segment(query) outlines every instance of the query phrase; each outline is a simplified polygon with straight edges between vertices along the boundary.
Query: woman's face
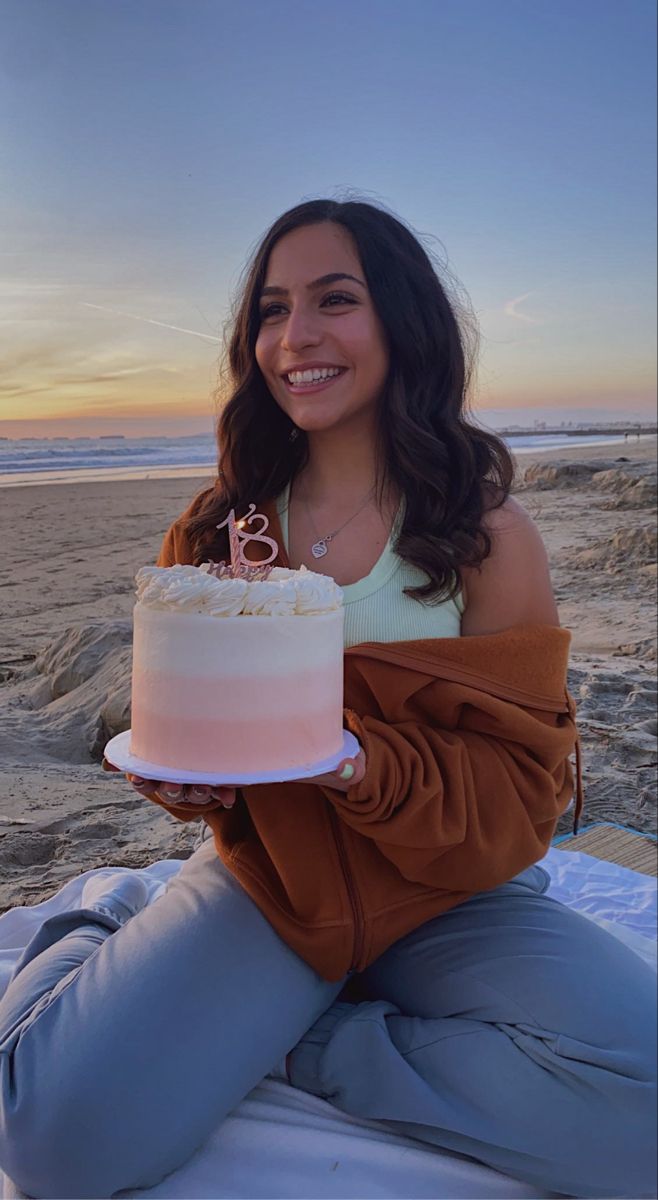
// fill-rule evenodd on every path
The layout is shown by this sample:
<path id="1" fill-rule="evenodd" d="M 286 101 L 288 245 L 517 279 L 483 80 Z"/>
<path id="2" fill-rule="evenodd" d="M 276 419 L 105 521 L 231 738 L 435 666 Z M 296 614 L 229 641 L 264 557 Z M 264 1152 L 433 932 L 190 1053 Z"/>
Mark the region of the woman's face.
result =
<path id="1" fill-rule="evenodd" d="M 260 298 L 261 321 L 255 350 L 256 360 L 272 396 L 297 427 L 310 433 L 372 420 L 389 370 L 389 355 L 381 323 L 375 311 L 352 238 L 344 228 L 329 221 L 299 228 L 279 239 L 270 255 L 263 292 Z M 289 380 L 287 372 L 314 369 L 339 369 L 333 377 L 311 383 Z M 319 282 L 327 275 L 345 275 L 349 277 Z"/>

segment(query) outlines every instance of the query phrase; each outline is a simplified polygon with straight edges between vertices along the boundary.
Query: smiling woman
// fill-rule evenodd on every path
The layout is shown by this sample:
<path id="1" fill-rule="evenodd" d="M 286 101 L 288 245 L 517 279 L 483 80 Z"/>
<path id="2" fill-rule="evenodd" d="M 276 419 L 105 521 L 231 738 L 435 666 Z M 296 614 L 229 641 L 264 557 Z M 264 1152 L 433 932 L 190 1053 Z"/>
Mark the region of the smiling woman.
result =
<path id="1" fill-rule="evenodd" d="M 155 636 L 150 661 L 156 735 L 175 739 L 184 725 L 200 759 L 215 752 L 242 703 L 244 746 L 326 734 L 329 710 L 335 732 L 350 732 L 350 761 L 322 763 L 325 773 L 238 786 L 223 774 L 198 787 L 131 777 L 140 793 L 183 822 L 203 818 L 211 832 L 153 905 L 130 873 L 85 886 L 80 909 L 55 916 L 36 931 L 0 1004 L 0 1162 L 29 1196 L 105 1197 L 154 1184 L 188 1159 L 268 1071 L 347 1112 L 525 1182 L 524 1196 L 653 1196 L 655 1187 L 655 976 L 646 963 L 610 934 L 545 894 L 550 882 L 541 862 L 576 791 L 575 825 L 581 810 L 574 701 L 567 691 L 569 633 L 560 628 L 543 543 L 529 516 L 508 496 L 513 466 L 503 443 L 469 423 L 467 403 L 472 366 L 467 331 L 421 244 L 399 220 L 368 204 L 317 200 L 285 213 L 267 233 L 249 271 L 229 347 L 232 394 L 219 423 L 220 468 L 214 485 L 198 495 L 165 534 L 158 562 L 168 586 L 209 559 L 229 559 L 226 527 L 262 508 L 277 546 L 273 569 L 298 576 L 320 556 L 330 590 L 340 585 L 345 618 L 328 667 L 309 625 L 307 647 L 290 625 L 312 616 L 285 617 L 265 711 L 258 708 L 270 632 L 249 623 L 278 620 L 242 612 L 238 639 L 223 628 L 219 651 L 198 653 L 181 712 L 167 725 L 168 701 L 183 676 L 158 676 L 168 645 Z M 344 686 L 344 702 L 318 705 L 329 679 Z M 306 672 L 303 691 L 291 666 L 297 656 Z M 227 616 L 189 613 L 193 626 Z M 209 713 L 208 695 L 220 701 L 216 720 Z M 281 575 L 255 588 L 279 588 Z"/>
<path id="2" fill-rule="evenodd" d="M 416 237 L 394 216 L 368 203 L 315 200 L 298 206 L 281 216 L 266 234 L 249 267 L 228 350 L 229 399 L 219 421 L 220 482 L 189 514 L 187 528 L 197 562 L 226 555 L 225 537 L 215 531 L 227 512 L 289 493 L 290 544 L 301 563 L 324 529 L 333 530 L 353 516 L 350 534 L 371 548 L 350 554 L 346 536 L 340 537 L 347 559 L 337 578 L 349 584 L 377 561 L 404 496 L 395 550 L 417 570 L 408 594 L 434 602 L 458 594 L 464 583 L 460 573 L 481 563 L 492 547 L 485 513 L 506 502 L 513 475 L 513 463 L 503 441 L 469 422 L 468 399 L 477 343 L 476 325 L 465 306 L 460 308 Z M 363 497 L 373 488 L 370 507 L 360 510 Z"/>

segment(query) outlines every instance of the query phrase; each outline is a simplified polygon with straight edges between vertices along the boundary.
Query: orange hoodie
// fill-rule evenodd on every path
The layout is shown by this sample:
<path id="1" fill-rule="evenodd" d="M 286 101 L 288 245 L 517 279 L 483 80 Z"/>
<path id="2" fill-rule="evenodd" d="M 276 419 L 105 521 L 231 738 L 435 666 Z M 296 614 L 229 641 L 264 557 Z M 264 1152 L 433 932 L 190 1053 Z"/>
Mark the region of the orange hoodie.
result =
<path id="1" fill-rule="evenodd" d="M 345 651 L 345 721 L 365 750 L 367 767 L 364 779 L 346 792 L 307 783 L 257 785 L 240 791 L 234 808 L 159 804 L 184 822 L 203 817 L 212 829 L 218 854 L 286 943 L 327 980 L 339 980 L 351 970 L 361 971 L 401 936 L 480 891 L 495 888 L 540 859 L 548 850 L 558 819 L 572 798 L 574 775 L 569 759 L 577 744 L 574 702 L 565 688 L 570 634 L 561 628 L 528 625 L 493 635 L 357 645 Z M 180 518 L 167 533 L 158 561 L 160 567 L 193 561 Z M 272 506 L 263 506 L 270 519 L 270 534 L 282 545 L 280 526 Z M 582 808 L 579 765 L 574 832 Z M 289 565 L 282 551 L 276 563 Z"/>

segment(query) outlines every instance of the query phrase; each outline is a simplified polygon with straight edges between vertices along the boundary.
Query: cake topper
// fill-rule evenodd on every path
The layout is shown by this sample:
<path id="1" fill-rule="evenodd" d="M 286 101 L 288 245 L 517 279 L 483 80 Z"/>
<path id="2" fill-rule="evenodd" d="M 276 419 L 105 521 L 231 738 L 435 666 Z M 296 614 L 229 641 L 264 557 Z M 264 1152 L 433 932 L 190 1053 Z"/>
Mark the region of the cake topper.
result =
<path id="1" fill-rule="evenodd" d="M 230 553 L 230 568 L 226 563 L 217 564 L 210 562 L 209 572 L 220 578 L 243 578 L 249 580 L 266 580 L 270 573 L 272 564 L 278 555 L 279 548 L 275 539 L 263 535 L 269 526 L 269 520 L 264 514 L 256 513 L 256 505 L 251 503 L 245 518 L 235 521 L 235 510 L 231 509 L 226 519 L 217 525 L 218 530 L 228 525 Z M 253 562 L 246 556 L 244 545 L 251 541 L 261 542 L 271 548 L 268 556 L 259 562 Z M 254 532 L 248 532 L 244 527 L 254 521 L 262 521 L 261 527 Z"/>

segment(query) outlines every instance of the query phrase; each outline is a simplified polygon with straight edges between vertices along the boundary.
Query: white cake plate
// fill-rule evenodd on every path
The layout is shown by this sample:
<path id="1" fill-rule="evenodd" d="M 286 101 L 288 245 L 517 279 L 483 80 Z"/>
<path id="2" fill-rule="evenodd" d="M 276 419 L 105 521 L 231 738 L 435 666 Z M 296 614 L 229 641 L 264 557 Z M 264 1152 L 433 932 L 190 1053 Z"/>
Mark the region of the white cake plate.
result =
<path id="1" fill-rule="evenodd" d="M 347 730 L 343 730 L 343 743 L 339 752 L 326 759 L 287 769 L 282 768 L 269 772 L 234 773 L 229 772 L 213 775 L 203 772 L 193 772 L 155 764 L 137 757 L 129 751 L 131 731 L 127 730 L 113 738 L 105 747 L 104 756 L 111 764 L 120 770 L 147 779 L 185 784 L 196 784 L 244 786 L 262 783 L 295 781 L 328 773 L 335 769 L 343 759 L 356 757 L 360 749 L 359 741 Z"/>

